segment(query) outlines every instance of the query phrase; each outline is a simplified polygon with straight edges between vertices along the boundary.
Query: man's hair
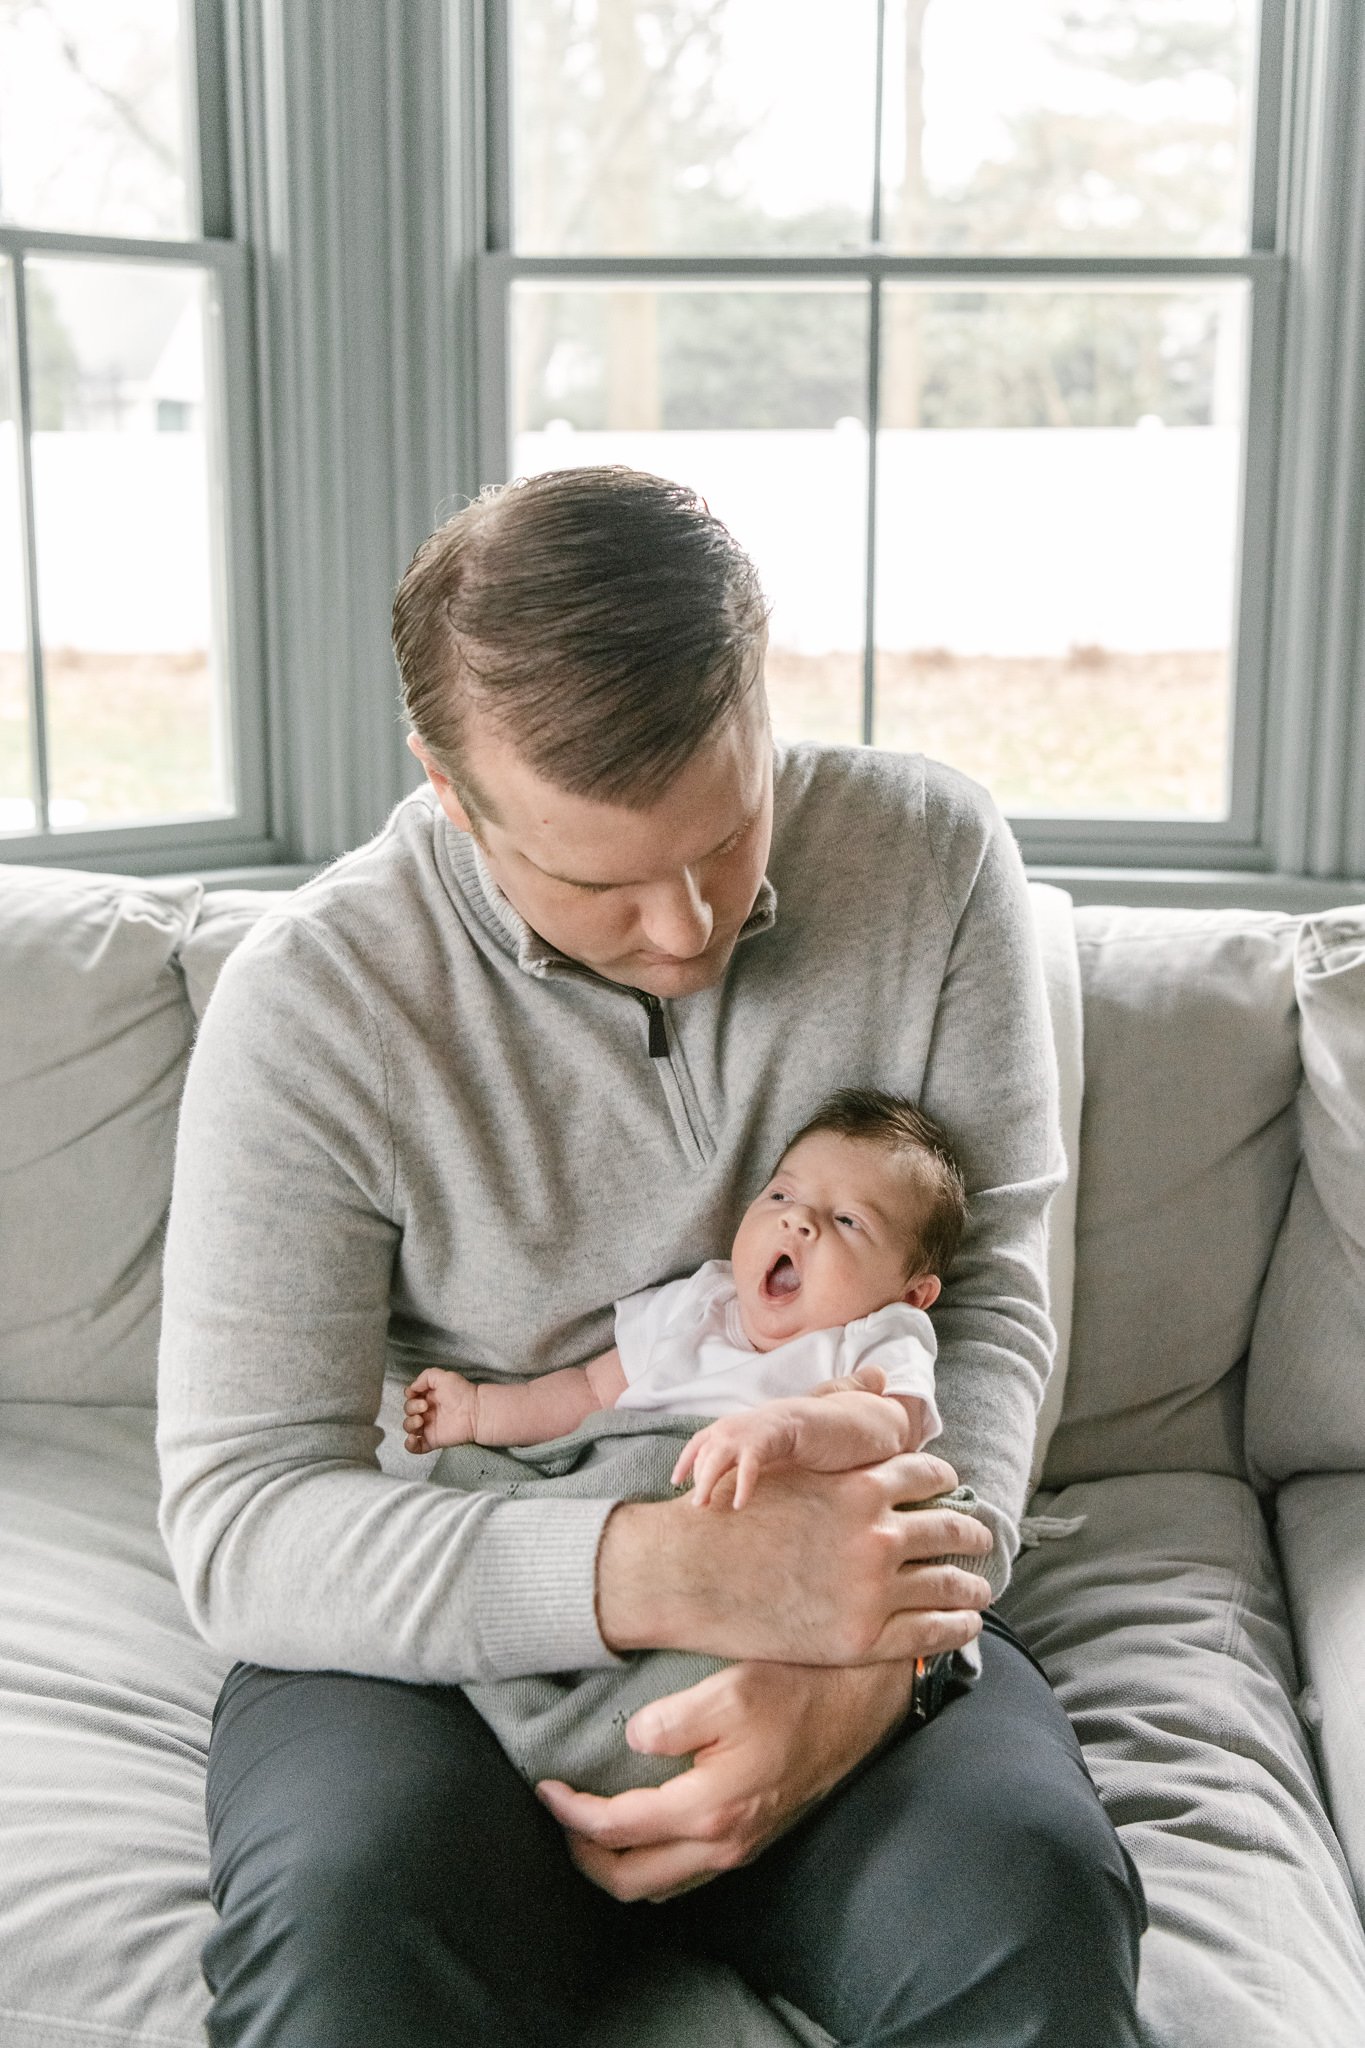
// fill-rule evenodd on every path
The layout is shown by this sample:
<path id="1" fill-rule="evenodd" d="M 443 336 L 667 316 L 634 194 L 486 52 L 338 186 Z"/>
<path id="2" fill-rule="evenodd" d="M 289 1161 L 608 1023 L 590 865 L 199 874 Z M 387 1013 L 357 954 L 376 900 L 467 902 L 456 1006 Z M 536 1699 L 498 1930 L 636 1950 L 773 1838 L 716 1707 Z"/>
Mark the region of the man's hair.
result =
<path id="1" fill-rule="evenodd" d="M 949 1141 L 941 1127 L 910 1098 L 866 1088 L 845 1088 L 829 1096 L 786 1144 L 783 1158 L 804 1138 L 822 1130 L 876 1144 L 913 1162 L 925 1206 L 916 1238 L 907 1251 L 907 1273 L 929 1272 L 944 1277 L 956 1253 L 967 1221 L 968 1209 L 964 1178 Z"/>
<path id="2" fill-rule="evenodd" d="M 719 734 L 761 690 L 768 610 L 752 561 L 694 490 L 620 465 L 556 471 L 487 490 L 423 541 L 398 587 L 393 608 L 393 638 L 408 718 L 422 743 L 473 813 L 497 818 L 487 795 L 473 786 L 462 753 L 469 712 L 487 717 L 536 773 L 568 792 L 641 810 L 654 803 L 705 741 Z"/>

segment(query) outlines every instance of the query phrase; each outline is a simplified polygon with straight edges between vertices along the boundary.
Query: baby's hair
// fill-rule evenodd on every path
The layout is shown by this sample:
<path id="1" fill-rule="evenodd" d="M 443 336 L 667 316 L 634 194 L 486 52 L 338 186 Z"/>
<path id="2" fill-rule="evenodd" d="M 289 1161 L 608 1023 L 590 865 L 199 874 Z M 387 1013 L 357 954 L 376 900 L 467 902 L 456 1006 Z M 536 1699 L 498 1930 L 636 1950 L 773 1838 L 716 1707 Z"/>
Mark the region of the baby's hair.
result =
<path id="1" fill-rule="evenodd" d="M 783 1158 L 805 1137 L 823 1131 L 878 1144 L 888 1150 L 914 1157 L 920 1169 L 921 1184 L 928 1199 L 917 1239 L 909 1250 L 907 1271 L 945 1275 L 957 1251 L 968 1217 L 965 1181 L 945 1131 L 911 1099 L 874 1089 L 849 1087 L 831 1094 L 785 1145 Z"/>

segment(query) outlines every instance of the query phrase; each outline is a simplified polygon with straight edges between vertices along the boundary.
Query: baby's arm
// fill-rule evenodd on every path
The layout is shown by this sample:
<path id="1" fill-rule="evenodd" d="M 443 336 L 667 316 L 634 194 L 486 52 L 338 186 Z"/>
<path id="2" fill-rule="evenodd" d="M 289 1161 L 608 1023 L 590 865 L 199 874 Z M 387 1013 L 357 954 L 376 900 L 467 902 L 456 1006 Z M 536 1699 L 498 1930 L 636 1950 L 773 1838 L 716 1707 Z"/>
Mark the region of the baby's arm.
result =
<path id="1" fill-rule="evenodd" d="M 865 1365 L 849 1378 L 829 1382 L 808 1396 L 767 1401 L 750 1410 L 720 1417 L 689 1439 L 671 1476 L 676 1486 L 691 1472 L 693 1505 L 706 1506 L 721 1475 L 733 1469 L 737 1477 L 731 1506 L 742 1509 L 750 1497 L 759 1474 L 765 1467 L 788 1462 L 810 1470 L 839 1471 L 879 1461 L 903 1451 L 918 1449 L 925 1440 L 924 1405 L 915 1398 L 881 1393 L 886 1377 L 879 1367 Z"/>
<path id="2" fill-rule="evenodd" d="M 569 1433 L 590 1414 L 613 1406 L 627 1384 L 615 1347 L 582 1367 L 564 1368 L 515 1385 L 476 1384 L 454 1371 L 430 1367 L 415 1379 L 405 1392 L 405 1445 L 415 1454 L 472 1441 L 490 1447 L 544 1442 Z"/>

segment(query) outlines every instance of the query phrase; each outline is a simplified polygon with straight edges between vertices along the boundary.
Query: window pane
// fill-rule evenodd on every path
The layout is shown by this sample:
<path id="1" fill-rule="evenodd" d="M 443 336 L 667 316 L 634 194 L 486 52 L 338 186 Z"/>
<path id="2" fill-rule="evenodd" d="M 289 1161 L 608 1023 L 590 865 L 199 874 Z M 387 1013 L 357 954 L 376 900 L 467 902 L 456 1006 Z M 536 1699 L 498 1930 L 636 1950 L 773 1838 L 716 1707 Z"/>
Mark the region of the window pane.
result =
<path id="1" fill-rule="evenodd" d="M 878 445 L 876 740 L 945 758 L 986 783 L 1010 812 L 1210 818 L 1227 814 L 1229 708 L 1244 379 L 1245 286 L 1191 289 L 1019 289 L 955 294 L 887 288 L 884 303 L 886 424 Z"/>
<path id="2" fill-rule="evenodd" d="M 887 12 L 883 152 L 883 238 L 897 249 L 922 253 L 1231 253 L 1246 247 L 1252 132 L 1256 0 L 891 0 Z"/>
<path id="3" fill-rule="evenodd" d="M 223 737 L 222 648 L 214 645 L 214 546 L 206 465 L 205 324 L 212 303 L 206 275 L 190 269 L 73 261 L 30 262 L 26 267 L 32 372 L 34 494 L 53 824 L 88 826 L 227 812 L 233 799 Z"/>
<path id="4" fill-rule="evenodd" d="M 776 728 L 787 737 L 857 741 L 860 732 L 867 481 L 865 403 L 868 302 L 866 289 L 558 290 L 525 285 L 513 291 L 515 371 L 515 474 L 614 462 L 684 481 L 698 490 L 754 560 L 772 607 L 767 675 Z"/>
<path id="5" fill-rule="evenodd" d="M 864 243 L 869 235 L 874 166 L 876 0 L 785 0 L 778 21 L 769 0 L 566 0 L 517 0 L 513 12 L 513 151 L 517 249 L 528 252 L 638 254 L 812 249 Z"/>
<path id="6" fill-rule="evenodd" d="M 0 219 L 42 229 L 147 236 L 187 236 L 197 231 L 188 218 L 185 84 L 190 67 L 182 36 L 185 12 L 178 0 L 46 0 L 42 5 L 12 3 L 0 7 Z"/>
<path id="7" fill-rule="evenodd" d="M 36 821 L 31 758 L 24 573 L 20 520 L 19 469 L 12 265 L 0 258 L 0 831 L 32 830 Z"/>

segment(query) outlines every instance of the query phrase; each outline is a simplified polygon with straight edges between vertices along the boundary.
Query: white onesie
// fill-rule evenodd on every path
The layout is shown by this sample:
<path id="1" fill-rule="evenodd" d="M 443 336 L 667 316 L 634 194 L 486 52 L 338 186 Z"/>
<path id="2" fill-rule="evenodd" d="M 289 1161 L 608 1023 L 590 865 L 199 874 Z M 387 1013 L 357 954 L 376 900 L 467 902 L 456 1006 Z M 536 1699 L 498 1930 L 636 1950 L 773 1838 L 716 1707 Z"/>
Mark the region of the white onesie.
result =
<path id="1" fill-rule="evenodd" d="M 899 1301 L 840 1327 L 806 1333 L 765 1352 L 757 1350 L 743 1330 L 730 1261 L 712 1259 L 688 1277 L 634 1294 L 615 1304 L 615 1338 L 627 1384 L 615 1407 L 687 1415 L 717 1415 L 747 1410 L 767 1400 L 809 1393 L 822 1382 L 851 1374 L 860 1364 L 877 1364 L 886 1374 L 886 1392 L 920 1400 L 923 1430 L 917 1449 L 942 1432 L 934 1395 L 935 1334 L 927 1314 Z"/>

